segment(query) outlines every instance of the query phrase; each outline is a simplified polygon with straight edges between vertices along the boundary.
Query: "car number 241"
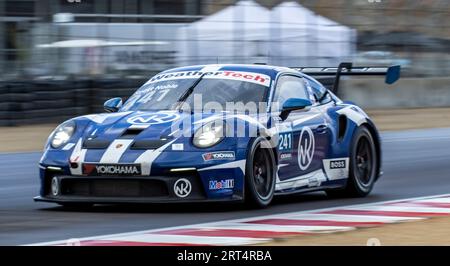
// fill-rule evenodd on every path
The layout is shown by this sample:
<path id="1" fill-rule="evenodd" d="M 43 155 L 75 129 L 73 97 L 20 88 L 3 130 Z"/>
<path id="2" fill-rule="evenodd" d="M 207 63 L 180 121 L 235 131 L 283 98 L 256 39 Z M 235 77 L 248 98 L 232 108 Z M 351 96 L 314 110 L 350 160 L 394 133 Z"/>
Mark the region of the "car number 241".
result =
<path id="1" fill-rule="evenodd" d="M 292 149 L 292 133 L 288 132 L 290 133 L 280 133 L 279 136 L 279 150 L 282 151 L 287 151 Z"/>

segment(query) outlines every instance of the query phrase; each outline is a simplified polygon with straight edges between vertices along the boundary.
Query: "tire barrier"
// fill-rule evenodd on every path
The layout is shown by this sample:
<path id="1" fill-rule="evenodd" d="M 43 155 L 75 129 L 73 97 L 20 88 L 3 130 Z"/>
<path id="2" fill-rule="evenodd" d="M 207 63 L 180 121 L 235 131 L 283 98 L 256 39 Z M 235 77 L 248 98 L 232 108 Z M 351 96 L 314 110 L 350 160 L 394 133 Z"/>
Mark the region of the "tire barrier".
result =
<path id="1" fill-rule="evenodd" d="M 145 83 L 146 79 L 114 79 L 87 80 L 49 80 L 27 81 L 4 81 L 0 82 L 0 126 L 14 126 L 32 124 L 55 123 L 59 123 L 65 120 L 76 116 L 99 112 L 103 112 L 103 102 L 110 98 L 117 97 L 121 97 L 125 100 L 138 88 Z"/>
<path id="2" fill-rule="evenodd" d="M 13 126 L 33 124 L 60 123 L 69 118 L 81 115 L 103 112 L 103 103 L 107 100 L 114 97 L 121 97 L 124 101 L 137 89 L 145 83 L 147 79 L 138 78 L 130 79 L 105 78 L 96 80 L 88 79 L 55 80 L 11 81 L 0 81 L 0 126 Z M 331 86 L 333 79 L 325 79 L 321 80 L 326 87 Z"/>

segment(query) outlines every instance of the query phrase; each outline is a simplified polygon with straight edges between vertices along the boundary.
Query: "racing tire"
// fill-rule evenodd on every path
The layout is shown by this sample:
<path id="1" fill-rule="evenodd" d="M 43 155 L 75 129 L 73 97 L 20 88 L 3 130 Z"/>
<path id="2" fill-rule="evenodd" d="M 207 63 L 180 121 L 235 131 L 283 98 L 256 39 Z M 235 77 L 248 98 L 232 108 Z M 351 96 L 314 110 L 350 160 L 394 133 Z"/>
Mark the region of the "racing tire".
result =
<path id="1" fill-rule="evenodd" d="M 245 186 L 245 201 L 251 206 L 259 208 L 267 207 L 271 202 L 274 195 L 276 179 L 276 165 L 275 156 L 270 144 L 265 138 L 259 137 L 253 141 L 248 150 L 246 163 Z"/>
<path id="2" fill-rule="evenodd" d="M 326 191 L 327 195 L 331 197 L 366 197 L 371 191 L 377 178 L 379 165 L 376 146 L 372 135 L 367 127 L 363 126 L 356 129 L 351 146 L 350 154 L 349 177 L 345 188 L 343 189 L 330 190 Z"/>

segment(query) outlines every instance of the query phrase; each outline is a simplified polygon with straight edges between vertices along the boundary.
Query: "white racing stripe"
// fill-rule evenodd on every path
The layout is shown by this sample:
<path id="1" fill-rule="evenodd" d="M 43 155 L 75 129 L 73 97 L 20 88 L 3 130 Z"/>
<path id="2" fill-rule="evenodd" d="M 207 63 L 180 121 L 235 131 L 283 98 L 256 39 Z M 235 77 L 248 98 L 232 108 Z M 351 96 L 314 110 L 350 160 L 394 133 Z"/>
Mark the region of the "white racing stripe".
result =
<path id="1" fill-rule="evenodd" d="M 316 114 L 303 117 L 299 119 L 295 120 L 292 122 L 294 127 L 305 122 L 310 120 L 316 117 L 321 115 L 321 113 Z"/>
<path id="2" fill-rule="evenodd" d="M 446 198 L 440 198 L 434 199 L 436 198 L 421 200 L 415 201 L 413 202 L 422 203 L 450 203 L 450 197 Z M 408 203 L 407 201 L 406 203 Z"/>
<path id="3" fill-rule="evenodd" d="M 122 237 L 114 237 L 103 239 L 101 240 L 112 241 L 124 241 L 131 242 L 154 243 L 180 244 L 205 245 L 247 245 L 261 243 L 270 240 L 266 238 L 257 238 L 235 237 L 225 237 L 203 236 L 174 235 L 154 234 L 140 234 L 142 235 L 137 235 Z"/>
<path id="4" fill-rule="evenodd" d="M 112 142 L 107 149 L 101 158 L 100 163 L 118 163 L 121 157 L 131 144 L 134 140 L 132 139 L 117 139 Z"/>
<path id="5" fill-rule="evenodd" d="M 337 111 L 337 113 L 345 115 L 359 126 L 364 123 L 367 122 L 367 118 L 363 114 L 356 111 L 352 108 L 356 108 L 357 107 L 349 106 Z"/>
<path id="6" fill-rule="evenodd" d="M 347 231 L 355 229 L 354 227 L 342 226 L 310 226 L 288 225 L 280 225 L 262 224 L 240 223 L 228 223 L 224 224 L 220 224 L 212 226 L 205 226 L 201 228 L 218 229 L 224 229 L 247 230 L 259 231 L 282 232 L 297 232 L 301 233 L 302 232 L 306 233 L 311 232 L 316 232 L 316 233 L 320 232 L 324 233 L 325 232 L 336 232 Z"/>
<path id="7" fill-rule="evenodd" d="M 426 213 L 450 213 L 450 208 L 439 208 L 427 207 L 405 206 L 366 206 L 368 207 L 361 206 L 363 207 L 353 208 L 349 208 L 349 210 L 358 210 L 377 211 L 381 211 L 402 212 L 407 212 Z"/>
<path id="8" fill-rule="evenodd" d="M 393 217 L 381 216 L 359 215 L 350 215 L 328 214 L 293 214 L 295 215 L 280 216 L 280 219 L 288 219 L 311 220 L 326 221 L 349 222 L 372 222 L 391 223 L 403 221 L 414 220 L 420 220 L 425 218 L 413 217 Z"/>
<path id="9" fill-rule="evenodd" d="M 126 112 L 108 113 L 97 114 L 81 116 L 84 118 L 86 118 L 98 124 L 102 124 L 106 119 L 111 118 L 123 117 L 131 113 L 132 113 L 132 111 L 128 111 Z"/>
<path id="10" fill-rule="evenodd" d="M 150 175 L 152 163 L 162 152 L 163 151 L 172 144 L 175 140 L 172 140 L 159 148 L 155 150 L 148 150 L 143 153 L 136 159 L 135 163 L 140 163 L 141 165 L 141 169 L 142 175 Z"/>

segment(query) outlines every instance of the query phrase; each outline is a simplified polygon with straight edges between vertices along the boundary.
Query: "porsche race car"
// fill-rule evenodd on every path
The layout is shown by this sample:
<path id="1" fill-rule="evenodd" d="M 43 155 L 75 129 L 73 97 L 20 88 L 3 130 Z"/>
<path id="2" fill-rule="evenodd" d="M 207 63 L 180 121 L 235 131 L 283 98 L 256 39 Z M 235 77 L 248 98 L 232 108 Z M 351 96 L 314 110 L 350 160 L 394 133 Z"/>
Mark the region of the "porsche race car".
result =
<path id="1" fill-rule="evenodd" d="M 333 196 L 365 196 L 370 193 L 381 172 L 381 150 L 379 134 L 374 123 L 362 109 L 353 103 L 343 101 L 336 96 L 341 76 L 383 75 L 389 85 L 399 79 L 400 67 L 355 67 L 350 63 L 343 63 L 337 68 L 324 68 L 282 67 L 263 65 L 208 65 L 174 68 L 155 75 L 124 102 L 119 98 L 113 98 L 104 103 L 105 113 L 80 116 L 64 122 L 50 134 L 39 164 L 41 189 L 35 200 L 57 203 L 61 205 L 221 201 L 245 201 L 259 207 L 266 207 L 278 195 L 322 190 Z M 327 88 L 314 77 L 335 76 L 334 88 Z"/>

